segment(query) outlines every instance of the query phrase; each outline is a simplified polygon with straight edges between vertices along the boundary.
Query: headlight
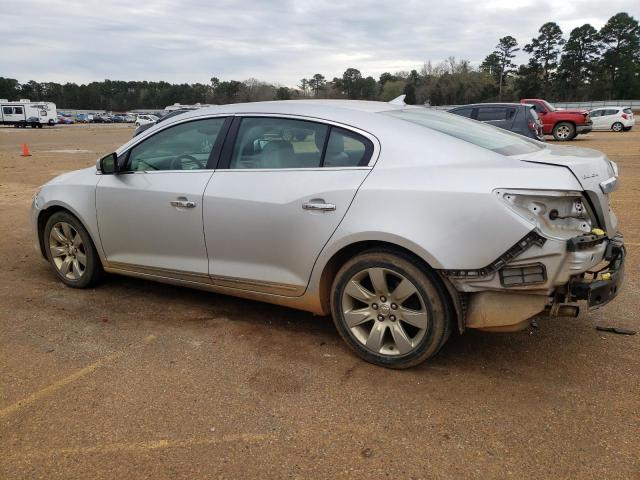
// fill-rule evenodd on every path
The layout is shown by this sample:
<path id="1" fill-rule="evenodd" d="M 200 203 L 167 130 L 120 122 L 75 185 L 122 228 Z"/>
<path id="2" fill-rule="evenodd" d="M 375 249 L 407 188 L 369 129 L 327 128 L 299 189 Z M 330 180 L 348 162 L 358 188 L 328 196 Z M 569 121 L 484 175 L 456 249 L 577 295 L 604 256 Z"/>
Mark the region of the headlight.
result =
<path id="1" fill-rule="evenodd" d="M 581 193 L 576 191 L 544 191 L 499 189 L 494 192 L 509 208 L 537 226 L 541 233 L 551 238 L 566 239 L 585 233 L 591 233 L 594 223 L 593 216 Z"/>

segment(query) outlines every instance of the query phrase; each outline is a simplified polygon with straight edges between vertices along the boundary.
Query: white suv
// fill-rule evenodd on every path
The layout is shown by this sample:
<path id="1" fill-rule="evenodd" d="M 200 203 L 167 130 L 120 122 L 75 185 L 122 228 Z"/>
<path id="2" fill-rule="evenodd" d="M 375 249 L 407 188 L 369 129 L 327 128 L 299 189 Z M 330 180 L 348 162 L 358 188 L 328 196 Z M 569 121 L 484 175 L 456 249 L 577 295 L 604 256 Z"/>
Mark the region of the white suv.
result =
<path id="1" fill-rule="evenodd" d="M 590 112 L 590 117 L 593 123 L 593 130 L 612 130 L 616 132 L 628 131 L 633 127 L 635 123 L 633 111 L 628 107 L 603 107 L 601 108 L 595 109 Z"/>

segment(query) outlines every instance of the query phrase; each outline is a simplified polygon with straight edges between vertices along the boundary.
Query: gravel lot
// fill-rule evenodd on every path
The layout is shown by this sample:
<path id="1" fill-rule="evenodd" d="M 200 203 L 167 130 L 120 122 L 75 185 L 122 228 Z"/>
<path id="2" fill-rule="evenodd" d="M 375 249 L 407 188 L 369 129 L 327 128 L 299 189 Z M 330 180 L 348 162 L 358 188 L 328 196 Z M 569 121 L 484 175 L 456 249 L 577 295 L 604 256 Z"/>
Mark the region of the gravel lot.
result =
<path id="1" fill-rule="evenodd" d="M 121 125 L 74 125 L 35 130 L 0 127 L 0 478 L 123 478 L 419 478 L 595 478 L 640 478 L 640 335 L 622 336 L 594 330 L 600 324 L 639 329 L 640 195 L 640 128 L 621 134 L 595 132 L 581 137 L 572 144 L 603 150 L 621 166 L 622 186 L 613 199 L 628 246 L 627 281 L 618 300 L 600 310 L 572 319 L 539 318 L 539 328 L 514 334 L 469 333 L 452 339 L 433 361 L 408 371 L 388 371 L 362 362 L 349 352 L 327 318 L 259 303 L 116 276 L 94 290 L 72 290 L 56 281 L 46 262 L 34 251 L 28 215 L 33 190 L 57 174 L 93 164 L 97 156 L 112 151 L 132 135 L 132 127 Z M 20 157 L 22 143 L 27 142 L 34 156 Z"/>

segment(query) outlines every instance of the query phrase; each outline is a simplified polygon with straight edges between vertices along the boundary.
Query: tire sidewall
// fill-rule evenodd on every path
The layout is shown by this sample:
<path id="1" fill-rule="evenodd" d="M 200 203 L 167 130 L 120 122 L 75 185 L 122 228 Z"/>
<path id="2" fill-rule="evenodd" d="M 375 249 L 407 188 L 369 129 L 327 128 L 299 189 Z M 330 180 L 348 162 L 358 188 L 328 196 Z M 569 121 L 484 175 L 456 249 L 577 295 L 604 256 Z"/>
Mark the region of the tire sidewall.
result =
<path id="1" fill-rule="evenodd" d="M 89 286 L 96 281 L 101 272 L 102 266 L 94 245 L 87 231 L 79 220 L 71 214 L 66 212 L 58 212 L 51 215 L 46 224 L 44 230 L 43 239 L 46 255 L 51 268 L 59 279 L 68 286 L 75 288 L 84 288 Z M 87 263 L 84 274 L 77 280 L 70 279 L 61 274 L 53 262 L 49 242 L 49 237 L 51 230 L 55 224 L 60 222 L 64 222 L 70 224 L 81 237 L 84 246 L 87 259 Z"/>
<path id="2" fill-rule="evenodd" d="M 620 122 L 615 122 L 611 127 L 614 132 L 620 132 L 624 131 L 624 125 Z M 619 127 L 616 127 L 617 126 Z"/>
<path id="3" fill-rule="evenodd" d="M 390 252 L 378 251 L 371 251 L 359 255 L 344 265 L 335 277 L 331 292 L 331 309 L 334 323 L 339 333 L 351 349 L 366 361 L 380 366 L 392 368 L 406 368 L 419 364 L 437 352 L 444 342 L 444 338 L 448 335 L 447 323 L 449 319 L 446 313 L 446 297 L 438 282 L 431 278 L 430 272 L 425 272 L 407 257 Z M 419 345 L 410 353 L 400 356 L 391 356 L 376 354 L 365 348 L 353 335 L 346 325 L 342 311 L 342 296 L 347 283 L 355 274 L 366 269 L 376 267 L 381 267 L 401 274 L 411 281 L 417 289 L 425 305 L 429 320 L 427 330 Z"/>

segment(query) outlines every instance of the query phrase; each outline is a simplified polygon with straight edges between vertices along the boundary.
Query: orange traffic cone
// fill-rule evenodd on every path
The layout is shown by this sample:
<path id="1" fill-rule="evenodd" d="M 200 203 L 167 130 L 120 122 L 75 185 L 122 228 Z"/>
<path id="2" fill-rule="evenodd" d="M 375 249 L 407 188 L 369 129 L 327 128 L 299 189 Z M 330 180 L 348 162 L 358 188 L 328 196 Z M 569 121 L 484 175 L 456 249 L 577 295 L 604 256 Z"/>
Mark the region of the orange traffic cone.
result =
<path id="1" fill-rule="evenodd" d="M 23 151 L 22 156 L 24 157 L 31 156 L 29 149 L 26 143 L 24 143 L 23 146 Z"/>

